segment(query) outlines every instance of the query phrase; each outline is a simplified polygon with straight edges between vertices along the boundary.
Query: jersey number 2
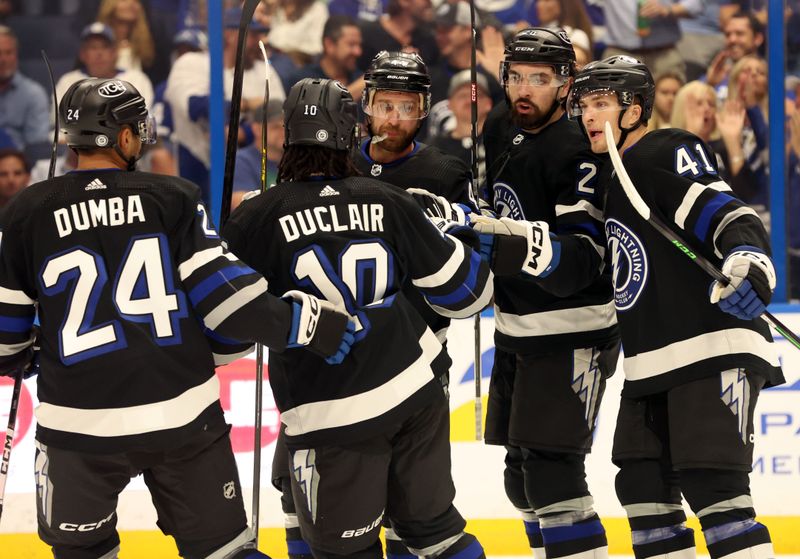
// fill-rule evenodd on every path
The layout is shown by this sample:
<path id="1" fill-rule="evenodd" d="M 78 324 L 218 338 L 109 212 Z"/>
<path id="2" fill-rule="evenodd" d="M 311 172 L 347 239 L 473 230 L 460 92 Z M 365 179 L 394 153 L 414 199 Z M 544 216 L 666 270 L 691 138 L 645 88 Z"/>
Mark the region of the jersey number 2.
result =
<path id="1" fill-rule="evenodd" d="M 56 296 L 71 287 L 65 317 L 59 332 L 59 344 L 62 363 L 68 365 L 126 347 L 127 343 L 120 321 L 113 320 L 97 325 L 92 324 L 101 293 L 109 278 L 105 263 L 99 255 L 82 246 L 48 258 L 43 267 L 40 279 L 46 296 Z M 150 324 L 153 337 L 158 345 L 170 345 L 180 342 L 180 331 L 177 327 L 177 320 L 187 315 L 184 293 L 175 289 L 170 264 L 164 260 L 168 257 L 167 239 L 162 235 L 135 238 L 131 241 L 113 285 L 113 300 L 119 317 L 128 321 Z"/>

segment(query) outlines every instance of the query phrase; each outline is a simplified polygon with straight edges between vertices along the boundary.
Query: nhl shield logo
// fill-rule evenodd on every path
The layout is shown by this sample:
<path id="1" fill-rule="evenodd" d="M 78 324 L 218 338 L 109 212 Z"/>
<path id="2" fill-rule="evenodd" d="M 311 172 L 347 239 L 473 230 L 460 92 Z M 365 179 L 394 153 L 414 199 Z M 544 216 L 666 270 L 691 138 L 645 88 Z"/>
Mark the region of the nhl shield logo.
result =
<path id="1" fill-rule="evenodd" d="M 376 177 L 382 174 L 382 166 L 383 165 L 375 163 L 377 164 L 373 164 L 373 165 L 370 172 L 372 176 Z"/>
<path id="2" fill-rule="evenodd" d="M 513 145 L 519 145 L 524 139 L 524 135 L 520 133 L 515 136 L 512 140 Z"/>

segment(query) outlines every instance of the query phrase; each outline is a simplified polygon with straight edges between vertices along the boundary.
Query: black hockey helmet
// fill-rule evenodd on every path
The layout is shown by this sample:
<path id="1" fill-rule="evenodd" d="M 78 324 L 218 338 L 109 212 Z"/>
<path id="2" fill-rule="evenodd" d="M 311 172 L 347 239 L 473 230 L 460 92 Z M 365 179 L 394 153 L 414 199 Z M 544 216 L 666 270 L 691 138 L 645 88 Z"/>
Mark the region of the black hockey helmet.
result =
<path id="1" fill-rule="evenodd" d="M 639 96 L 642 106 L 642 114 L 641 121 L 646 122 L 650 117 L 653 110 L 655 94 L 655 84 L 653 76 L 647 66 L 641 62 L 629 56 L 617 55 L 587 64 L 575 77 L 569 103 L 569 111 L 572 116 L 578 116 L 580 112 L 580 98 L 589 93 L 599 91 L 613 91 L 617 96 L 620 104 L 625 110 L 634 103 L 635 97 Z"/>
<path id="2" fill-rule="evenodd" d="M 153 144 L 156 140 L 156 128 L 154 119 L 150 116 L 144 99 L 133 85 L 126 81 L 114 79 L 87 78 L 74 83 L 62 97 L 59 107 L 60 130 L 66 137 L 66 144 L 72 148 L 107 148 L 116 146 L 117 136 L 124 126 L 130 126 L 144 144 Z"/>
<path id="3" fill-rule="evenodd" d="M 568 77 L 574 75 L 576 58 L 573 46 L 566 32 L 561 29 L 552 29 L 537 27 L 523 29 L 515 34 L 506 46 L 504 53 L 504 59 L 501 63 L 500 70 L 501 83 L 507 84 L 509 66 L 513 63 L 548 64 L 553 66 L 557 76 Z"/>
<path id="4" fill-rule="evenodd" d="M 353 145 L 358 114 L 357 107 L 349 91 L 338 81 L 329 79 L 305 78 L 296 83 L 291 89 L 284 103 L 285 141 L 286 146 L 298 145 L 319 146 L 337 150 L 348 150 Z"/>
<path id="5" fill-rule="evenodd" d="M 365 90 L 362 99 L 362 108 L 366 114 L 371 115 L 370 108 L 375 92 L 379 90 L 386 90 L 418 93 L 420 97 L 422 118 L 428 115 L 430 108 L 430 92 L 431 78 L 425 63 L 419 54 L 384 50 L 379 52 L 373 59 L 364 76 L 365 82 Z"/>

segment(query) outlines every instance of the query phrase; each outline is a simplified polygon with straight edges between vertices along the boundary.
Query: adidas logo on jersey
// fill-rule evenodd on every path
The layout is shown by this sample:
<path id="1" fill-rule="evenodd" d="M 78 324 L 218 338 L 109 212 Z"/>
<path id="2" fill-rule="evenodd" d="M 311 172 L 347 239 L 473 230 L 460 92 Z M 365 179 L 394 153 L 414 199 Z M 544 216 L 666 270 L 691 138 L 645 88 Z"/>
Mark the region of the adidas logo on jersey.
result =
<path id="1" fill-rule="evenodd" d="M 96 178 L 88 184 L 85 188 L 86 191 L 93 190 L 105 189 L 108 187 L 102 182 Z"/>
<path id="2" fill-rule="evenodd" d="M 329 185 L 327 185 L 320 191 L 319 196 L 321 197 L 328 196 L 332 196 L 339 195 L 340 193 Z"/>

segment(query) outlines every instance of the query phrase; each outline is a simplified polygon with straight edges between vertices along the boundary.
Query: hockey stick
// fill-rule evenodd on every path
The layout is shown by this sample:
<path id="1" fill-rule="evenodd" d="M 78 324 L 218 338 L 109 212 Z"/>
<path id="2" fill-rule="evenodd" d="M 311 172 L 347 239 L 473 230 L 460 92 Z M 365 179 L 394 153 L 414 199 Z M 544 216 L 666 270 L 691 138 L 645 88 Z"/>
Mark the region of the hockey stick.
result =
<path id="1" fill-rule="evenodd" d="M 9 474 L 10 459 L 16 424 L 17 413 L 23 378 L 23 371 L 21 370 L 14 376 L 14 383 L 9 414 L 9 418 L 3 450 L 2 459 L 0 463 L 0 518 L 2 518 L 3 506 L 6 482 Z"/>
<path id="2" fill-rule="evenodd" d="M 230 215 L 235 167 L 235 157 L 237 149 L 244 64 L 243 56 L 244 46 L 249 26 L 253 18 L 254 12 L 260 0 L 245 0 L 242 9 L 242 13 L 239 26 L 234 71 L 225 161 L 222 198 L 220 212 L 220 230 Z"/>
<path id="3" fill-rule="evenodd" d="M 22 369 L 15 375 L 9 414 L 9 418 L 0 466 L 0 519 L 2 516 L 5 488 L 9 472 L 11 450 L 16 428 L 16 420 L 24 373 Z M 50 63 L 45 51 L 41 50 L 41 54 L 47 69 L 51 86 L 54 105 L 54 134 L 48 176 L 48 180 L 54 178 L 57 156 L 57 150 L 59 131 L 58 101 L 53 73 Z"/>
<path id="4" fill-rule="evenodd" d="M 471 181 L 470 188 L 476 204 L 479 197 L 478 175 L 477 130 L 478 109 L 477 100 L 477 37 L 475 0 L 469 0 L 472 37 L 471 38 L 470 78 L 471 98 L 471 147 L 470 151 L 471 169 Z M 482 378 L 480 316 L 480 310 L 474 317 L 474 359 L 475 417 L 475 437 L 478 441 L 482 440 Z"/>
<path id="5" fill-rule="evenodd" d="M 264 350 L 263 345 L 259 343 L 256 347 L 256 382 L 255 405 L 255 421 L 253 471 L 252 520 L 252 529 L 255 535 L 255 543 L 257 548 L 258 542 L 259 516 L 260 506 L 261 449 L 262 433 L 263 380 L 263 360 Z M 267 110 L 270 96 L 269 85 L 269 62 L 264 44 L 259 40 L 259 45 L 265 64 L 265 86 L 263 106 L 261 138 L 261 179 L 260 190 L 262 194 L 267 188 L 266 176 L 267 160 Z"/>
<path id="6" fill-rule="evenodd" d="M 610 123 L 606 121 L 604 130 L 608 146 L 609 154 L 614 168 L 624 191 L 637 213 L 655 228 L 666 239 L 694 262 L 714 279 L 727 286 L 731 281 L 716 266 L 699 253 L 694 252 L 684 240 L 670 228 L 657 216 L 651 213 L 650 209 L 636 189 L 625 168 L 617 148 L 613 140 L 614 136 Z M 800 349 L 800 341 L 797 336 L 768 311 L 765 311 L 762 316 L 767 323 L 771 326 L 796 348 Z"/>

